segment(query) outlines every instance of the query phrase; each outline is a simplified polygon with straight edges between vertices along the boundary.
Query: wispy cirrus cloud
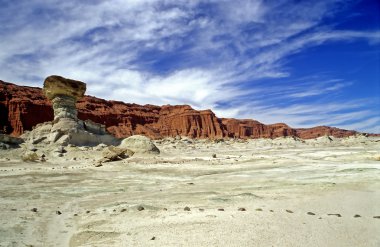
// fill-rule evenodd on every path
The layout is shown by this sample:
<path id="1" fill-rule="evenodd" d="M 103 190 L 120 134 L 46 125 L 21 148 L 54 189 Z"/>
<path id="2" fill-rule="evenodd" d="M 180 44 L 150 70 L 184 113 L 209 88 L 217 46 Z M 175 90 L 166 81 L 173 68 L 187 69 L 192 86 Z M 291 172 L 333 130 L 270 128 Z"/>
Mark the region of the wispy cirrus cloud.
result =
<path id="1" fill-rule="evenodd" d="M 189 1 L 159 0 L 61 1 L 5 1 L 0 10 L 0 48 L 0 72 L 3 80 L 40 85 L 43 78 L 51 74 L 57 74 L 85 81 L 90 85 L 88 93 L 101 97 L 129 102 L 159 104 L 189 104 L 197 108 L 211 108 L 221 116 L 254 118 L 267 123 L 284 121 L 296 127 L 324 124 L 339 126 L 353 126 L 364 119 L 372 119 L 364 129 L 374 130 L 380 123 L 372 116 L 378 113 L 365 107 L 369 104 L 376 105 L 370 98 L 365 102 L 353 98 L 344 103 L 345 107 L 337 110 L 325 111 L 343 103 L 338 94 L 358 82 L 333 75 L 312 75 L 307 78 L 295 78 L 288 64 L 293 55 L 302 53 L 311 48 L 334 42 L 341 43 L 363 41 L 375 46 L 380 40 L 380 30 L 341 30 L 323 23 L 353 2 L 341 1 L 295 2 L 289 1 L 226 1 L 203 0 Z M 305 112 L 306 108 L 315 110 Z M 356 102 L 355 106 L 349 102 Z"/>

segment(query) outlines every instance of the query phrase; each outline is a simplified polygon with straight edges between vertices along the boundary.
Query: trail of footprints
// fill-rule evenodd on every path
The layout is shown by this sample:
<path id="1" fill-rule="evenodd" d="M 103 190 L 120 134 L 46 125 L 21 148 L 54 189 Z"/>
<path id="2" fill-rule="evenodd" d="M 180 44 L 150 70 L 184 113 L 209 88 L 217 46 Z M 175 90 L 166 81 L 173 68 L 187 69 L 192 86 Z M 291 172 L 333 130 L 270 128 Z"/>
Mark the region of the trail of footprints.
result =
<path id="1" fill-rule="evenodd" d="M 93 163 L 88 165 L 76 166 L 69 166 L 71 167 L 64 166 L 60 167 L 40 168 L 30 168 L 8 169 L 0 169 L 0 172 L 4 172 L 28 170 L 28 171 L 37 170 L 61 170 L 78 169 L 82 169 L 92 167 L 94 167 Z M 327 216 L 334 216 L 339 218 L 344 217 L 339 213 L 328 213 L 324 215 Z M 293 210 L 285 209 L 282 211 L 290 214 L 294 214 Z M 307 215 L 312 216 L 317 216 L 316 213 L 310 212 L 306 212 Z M 137 209 L 138 211 L 142 211 L 146 209 L 140 205 Z M 243 207 L 241 207 L 236 210 L 239 211 L 247 211 L 247 209 Z M 361 218 L 362 216 L 358 214 L 354 214 L 353 218 Z M 191 208 L 186 206 L 183 210 L 186 211 L 191 211 Z M 39 209 L 35 208 L 32 208 L 31 211 L 37 213 Z M 264 211 L 262 208 L 257 208 L 254 210 L 260 212 Z M 128 209 L 124 208 L 119 211 L 123 213 L 127 211 L 127 210 Z M 56 214 L 61 216 L 62 212 L 58 210 L 57 209 Z M 218 208 L 215 210 L 220 211 L 225 211 L 225 209 L 223 208 Z M 200 208 L 197 209 L 201 212 L 204 212 L 205 210 L 206 209 Z M 374 219 L 380 219 L 380 216 L 373 216 Z M 116 213 L 118 211 L 115 209 L 113 209 L 112 213 Z M 85 214 L 88 214 L 92 211 L 86 210 Z M 167 207 L 162 209 L 164 211 L 168 211 Z M 272 210 L 269 210 L 269 212 L 273 213 L 276 211 Z M 80 215 L 76 213 L 72 216 L 77 216 Z M 11 209 L 11 211 L 17 211 L 17 209 Z M 103 213 L 107 212 L 106 208 L 105 210 L 104 208 Z M 319 218 L 320 219 L 322 219 L 321 214 Z"/>
<path id="2" fill-rule="evenodd" d="M 107 209 L 104 209 L 100 212 L 106 214 L 111 212 L 111 215 L 115 216 L 129 211 L 127 208 L 121 208 L 115 209 L 115 208 L 108 212 Z M 84 215 L 89 215 L 92 213 L 90 210 L 86 210 L 81 213 L 76 213 L 72 214 L 72 212 L 69 213 L 71 216 L 76 217 Z M 206 209 L 202 208 L 191 208 L 187 206 L 182 209 L 189 212 L 193 210 L 198 210 L 200 212 L 205 212 Z M 344 217 L 340 213 L 328 213 L 323 216 L 332 217 L 337 217 L 339 218 Z M 207 212 L 208 213 L 214 211 L 224 212 L 227 211 L 223 208 L 216 208 L 212 209 L 207 209 Z M 318 216 L 317 214 L 309 211 L 305 214 L 314 217 L 318 217 L 318 219 L 323 219 L 322 214 Z M 287 209 L 283 209 L 280 211 L 276 211 L 288 214 L 294 214 L 294 211 Z M 58 217 L 66 212 L 62 212 L 59 208 L 54 212 Z M 236 210 L 243 213 L 249 210 L 244 207 L 240 207 Z M 143 211 L 147 209 L 140 205 L 136 207 L 137 211 Z M 39 210 L 36 208 L 32 208 L 30 211 L 34 213 L 39 213 Z M 253 210 L 261 213 L 265 211 L 261 208 L 257 208 Z M 353 218 L 361 218 L 362 216 L 358 214 L 354 214 Z M 214 218 L 218 216 L 214 215 L 211 215 L 209 214 L 205 216 Z M 372 219 L 380 219 L 380 216 L 373 216 Z M 166 208 L 161 208 L 162 211 L 170 211 Z M 270 208 L 269 213 L 274 213 L 276 212 Z M 155 235 L 149 240 L 155 240 Z M 95 214 L 99 216 L 99 211 L 96 211 Z M 16 211 L 18 210 L 13 208 L 11 211 Z M 67 225 L 66 223 L 66 227 L 70 227 L 73 225 Z M 177 213 L 178 211 L 176 208 L 175 210 Z M 129 212 L 135 212 L 134 210 Z"/>
<path id="3" fill-rule="evenodd" d="M 82 169 L 92 167 L 94 167 L 93 163 L 88 165 L 76 166 L 69 166 L 71 167 L 63 166 L 47 167 L 29 168 L 25 168 L 7 169 L 0 169 L 0 172 L 23 171 L 29 171 L 46 170 L 61 170 L 78 169 Z"/>
<path id="4" fill-rule="evenodd" d="M 343 217 L 342 214 L 338 213 L 330 213 L 317 215 L 317 214 L 309 211 L 304 214 L 311 216 L 319 217 L 319 219 L 322 219 L 322 216 L 331 216 L 340 218 Z M 120 213 L 128 212 L 128 208 L 122 208 L 120 209 L 114 209 L 110 212 L 115 213 L 121 212 Z M 289 209 L 284 209 L 281 211 L 276 211 L 291 214 L 295 213 L 295 212 Z M 244 212 L 249 210 L 244 207 L 240 207 L 236 209 L 238 210 L 236 211 Z M 136 207 L 137 211 L 142 211 L 147 210 L 142 206 L 141 205 Z M 226 211 L 224 208 L 215 208 L 214 210 L 223 212 Z M 182 209 L 189 212 L 193 210 L 189 207 L 187 206 Z M 203 208 L 192 208 L 194 209 L 198 209 L 199 212 L 204 212 L 207 210 Z M 365 217 L 358 214 L 356 214 L 351 217 L 355 218 L 358 218 Z M 32 208 L 31 211 L 35 213 L 37 213 L 40 211 L 36 208 Z M 265 211 L 261 208 L 256 208 L 255 211 L 259 212 L 263 212 Z M 59 210 L 58 209 L 55 213 L 58 215 L 60 215 L 64 213 Z M 92 212 L 89 210 L 85 210 L 83 214 L 89 214 Z M 371 218 L 376 219 L 380 219 L 380 216 L 374 216 Z M 162 211 L 170 211 L 166 208 L 161 208 Z M 103 209 L 102 211 L 103 213 L 107 213 L 107 209 Z M 72 215 L 74 216 L 78 216 L 81 214 L 76 213 Z M 275 211 L 271 209 L 270 208 L 269 212 L 274 213 Z M 17 211 L 17 209 L 12 208 L 11 211 Z M 213 210 L 213 209 L 208 209 L 209 212 Z"/>
<path id="5" fill-rule="evenodd" d="M 90 167 L 94 167 L 93 163 L 88 165 L 76 166 L 69 166 L 71 167 L 64 166 L 60 167 L 40 168 L 30 168 L 8 169 L 4 169 L 0 170 L 0 172 L 16 171 L 19 170 L 19 171 L 26 170 L 30 171 L 33 170 L 61 170 L 78 169 L 82 169 Z M 334 216 L 339 218 L 344 217 L 339 213 L 328 213 L 324 215 L 327 216 Z M 288 209 L 284 209 L 283 211 L 287 213 L 291 214 L 295 213 L 293 211 Z M 307 215 L 312 216 L 316 216 L 316 214 L 312 212 L 306 212 Z M 242 207 L 241 207 L 236 210 L 239 211 L 247 211 L 247 209 Z M 358 214 L 354 214 L 353 218 L 361 218 L 362 216 Z M 145 210 L 145 208 L 141 206 L 137 208 L 139 212 L 140 211 Z M 187 211 L 191 211 L 191 207 L 186 207 L 182 210 Z M 39 209 L 35 208 L 32 208 L 31 211 L 37 213 Z M 257 208 L 254 210 L 260 212 L 264 211 L 262 208 Z M 55 212 L 57 215 L 61 215 L 63 213 L 59 210 Z M 225 211 L 225 209 L 223 208 L 218 208 L 215 210 L 220 211 Z M 200 208 L 197 209 L 201 212 L 204 212 L 205 210 L 206 209 Z M 119 211 L 121 212 L 125 212 L 128 210 L 124 208 Z M 380 216 L 373 216 L 374 219 L 380 219 Z M 86 210 L 86 214 L 88 214 L 92 211 Z M 161 210 L 168 211 L 166 207 Z M 273 213 L 275 211 L 273 210 L 269 210 L 269 212 Z M 17 209 L 11 209 L 11 211 L 17 211 Z M 117 212 L 116 208 L 115 210 L 114 208 L 113 213 Z M 102 212 L 107 212 L 105 208 Z M 74 216 L 78 216 L 77 212 Z M 321 215 L 318 219 L 322 219 Z"/>

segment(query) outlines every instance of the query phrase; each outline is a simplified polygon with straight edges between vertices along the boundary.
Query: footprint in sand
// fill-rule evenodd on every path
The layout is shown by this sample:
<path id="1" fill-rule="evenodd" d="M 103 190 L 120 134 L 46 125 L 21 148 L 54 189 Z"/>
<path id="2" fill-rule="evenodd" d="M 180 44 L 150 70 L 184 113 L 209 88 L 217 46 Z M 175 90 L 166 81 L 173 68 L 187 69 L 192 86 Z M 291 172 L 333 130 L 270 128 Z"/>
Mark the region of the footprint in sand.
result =
<path id="1" fill-rule="evenodd" d="M 326 214 L 329 216 L 333 216 L 342 217 L 341 214 Z"/>

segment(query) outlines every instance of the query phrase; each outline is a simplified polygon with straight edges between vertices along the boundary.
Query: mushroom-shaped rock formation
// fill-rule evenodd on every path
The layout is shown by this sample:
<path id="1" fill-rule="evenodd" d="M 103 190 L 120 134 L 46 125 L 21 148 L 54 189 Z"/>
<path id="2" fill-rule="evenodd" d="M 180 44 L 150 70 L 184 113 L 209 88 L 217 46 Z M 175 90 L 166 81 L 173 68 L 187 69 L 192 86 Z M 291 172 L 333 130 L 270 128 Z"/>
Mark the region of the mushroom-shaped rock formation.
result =
<path id="1" fill-rule="evenodd" d="M 77 100 L 83 97 L 86 90 L 86 84 L 80 81 L 73 80 L 64 78 L 60 76 L 53 75 L 46 78 L 44 82 L 44 86 L 43 90 L 47 98 L 52 101 L 54 113 L 54 121 L 37 125 L 32 131 L 23 135 L 23 137 L 33 144 L 55 144 L 65 145 L 72 144 L 80 146 L 95 146 L 101 143 L 109 145 L 118 145 L 120 141 L 109 134 L 101 124 L 95 123 L 89 120 L 83 121 L 78 119 L 76 105 Z"/>
<path id="2" fill-rule="evenodd" d="M 53 104 L 54 116 L 54 121 L 57 122 L 61 118 L 69 118 L 77 120 L 77 112 L 75 104 L 77 100 L 83 97 L 86 90 L 86 84 L 80 81 L 73 80 L 64 78 L 60 76 L 53 75 L 46 78 L 44 82 L 44 86 L 43 90 L 47 98 L 51 100 Z"/>

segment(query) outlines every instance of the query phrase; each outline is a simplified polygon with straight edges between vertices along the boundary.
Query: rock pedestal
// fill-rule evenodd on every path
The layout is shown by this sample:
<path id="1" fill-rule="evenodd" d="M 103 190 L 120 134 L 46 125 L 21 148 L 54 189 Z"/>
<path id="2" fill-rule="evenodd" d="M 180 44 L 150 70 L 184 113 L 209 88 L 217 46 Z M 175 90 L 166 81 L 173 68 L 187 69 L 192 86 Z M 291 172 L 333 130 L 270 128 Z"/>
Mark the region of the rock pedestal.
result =
<path id="1" fill-rule="evenodd" d="M 75 98 L 65 95 L 59 95 L 52 99 L 54 114 L 54 121 L 57 121 L 62 118 L 70 118 L 74 120 L 77 120 L 77 111 L 75 107 L 76 102 Z"/>
<path id="2" fill-rule="evenodd" d="M 47 98 L 52 101 L 54 113 L 54 119 L 52 122 L 48 122 L 38 125 L 29 133 L 25 134 L 24 138 L 27 138 L 29 142 L 36 144 L 40 143 L 47 144 L 51 144 L 56 143 L 62 145 L 73 144 L 79 146 L 95 146 L 101 143 L 109 145 L 116 145 L 120 142 L 115 138 L 106 132 L 105 127 L 101 125 L 88 120 L 84 121 L 78 119 L 77 115 L 76 102 L 83 97 L 86 90 L 86 84 L 82 82 L 64 78 L 60 76 L 50 76 L 45 79 L 43 91 Z"/>

